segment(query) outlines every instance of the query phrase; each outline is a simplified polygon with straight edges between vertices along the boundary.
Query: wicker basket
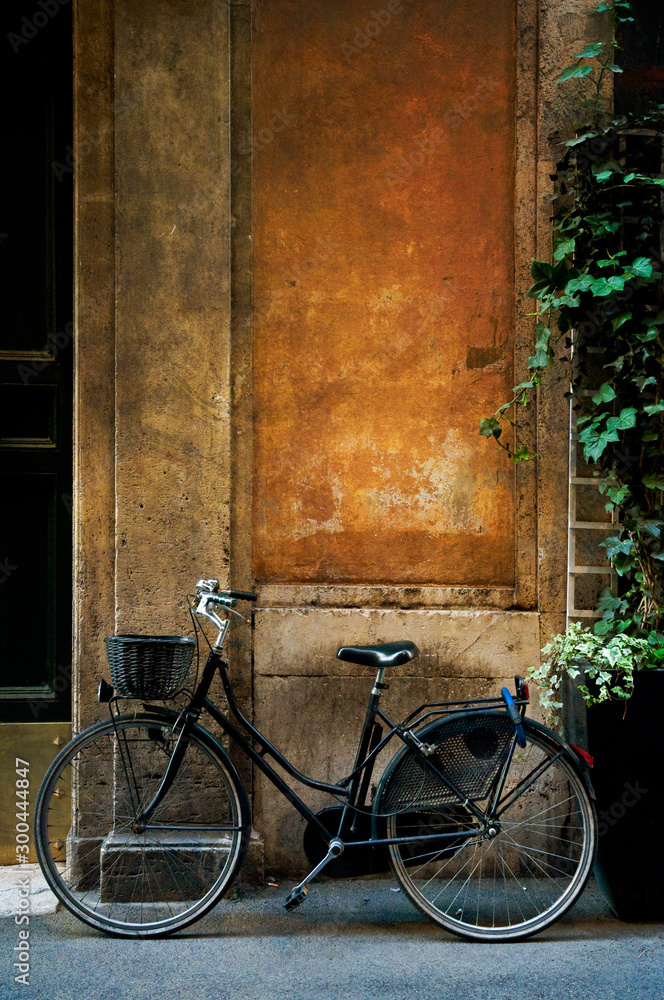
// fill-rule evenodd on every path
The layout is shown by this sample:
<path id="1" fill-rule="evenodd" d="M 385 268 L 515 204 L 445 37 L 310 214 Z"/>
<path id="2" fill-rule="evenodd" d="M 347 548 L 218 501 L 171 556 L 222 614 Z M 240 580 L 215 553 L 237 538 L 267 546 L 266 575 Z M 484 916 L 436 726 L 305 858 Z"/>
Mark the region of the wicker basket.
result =
<path id="1" fill-rule="evenodd" d="M 105 638 L 112 682 L 116 693 L 122 697 L 145 699 L 165 699 L 177 693 L 183 686 L 193 658 L 196 642 L 194 638 L 175 636 L 157 636 L 119 635 Z"/>

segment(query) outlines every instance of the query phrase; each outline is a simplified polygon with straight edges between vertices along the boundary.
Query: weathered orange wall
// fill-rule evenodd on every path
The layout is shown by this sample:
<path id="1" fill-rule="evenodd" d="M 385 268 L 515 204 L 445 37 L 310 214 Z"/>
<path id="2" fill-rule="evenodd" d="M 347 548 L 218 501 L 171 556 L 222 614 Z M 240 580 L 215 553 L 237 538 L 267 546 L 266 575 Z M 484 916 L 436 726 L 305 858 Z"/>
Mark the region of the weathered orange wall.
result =
<path id="1" fill-rule="evenodd" d="M 260 0 L 255 9 L 253 63 L 254 113 L 254 573 L 259 582 L 510 585 L 514 578 L 514 504 L 512 471 L 502 455 L 478 435 L 478 421 L 504 399 L 513 383 L 514 4 L 503 0 Z"/>

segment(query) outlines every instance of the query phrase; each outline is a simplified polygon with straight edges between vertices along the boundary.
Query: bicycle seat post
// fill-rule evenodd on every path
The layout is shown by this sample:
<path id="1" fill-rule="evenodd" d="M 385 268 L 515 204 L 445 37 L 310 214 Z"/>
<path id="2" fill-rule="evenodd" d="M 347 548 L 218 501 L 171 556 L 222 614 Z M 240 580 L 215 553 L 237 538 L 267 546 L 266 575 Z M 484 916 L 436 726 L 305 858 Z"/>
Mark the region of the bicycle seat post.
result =
<path id="1" fill-rule="evenodd" d="M 385 684 L 383 680 L 386 668 L 382 667 L 379 667 L 371 691 L 371 695 L 380 698 L 382 691 L 389 687 L 389 685 Z"/>

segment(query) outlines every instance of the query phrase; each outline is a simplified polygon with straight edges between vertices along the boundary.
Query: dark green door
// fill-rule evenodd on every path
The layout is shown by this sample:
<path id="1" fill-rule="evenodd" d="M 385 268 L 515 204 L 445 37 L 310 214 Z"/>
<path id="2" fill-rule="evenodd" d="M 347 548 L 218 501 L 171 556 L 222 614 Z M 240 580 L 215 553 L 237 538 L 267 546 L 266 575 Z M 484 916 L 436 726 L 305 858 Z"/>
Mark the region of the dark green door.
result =
<path id="1" fill-rule="evenodd" d="M 70 719 L 70 681 L 72 602 L 71 586 L 72 434 L 72 75 L 71 6 L 48 0 L 41 4 L 3 0 L 0 16 L 0 70 L 3 155 L 0 159 L 0 487 L 0 722 L 52 722 Z"/>

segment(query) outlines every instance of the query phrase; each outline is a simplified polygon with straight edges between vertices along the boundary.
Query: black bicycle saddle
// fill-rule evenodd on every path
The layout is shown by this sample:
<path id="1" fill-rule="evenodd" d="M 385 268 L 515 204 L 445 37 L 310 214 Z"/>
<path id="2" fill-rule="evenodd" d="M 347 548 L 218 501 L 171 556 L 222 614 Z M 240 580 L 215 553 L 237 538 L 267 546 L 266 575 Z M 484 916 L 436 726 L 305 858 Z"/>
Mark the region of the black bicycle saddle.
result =
<path id="1" fill-rule="evenodd" d="M 378 668 L 392 667 L 408 662 L 419 655 L 419 649 L 413 641 L 405 640 L 397 642 L 391 642 L 367 646 L 345 646 L 338 649 L 337 659 Z"/>

